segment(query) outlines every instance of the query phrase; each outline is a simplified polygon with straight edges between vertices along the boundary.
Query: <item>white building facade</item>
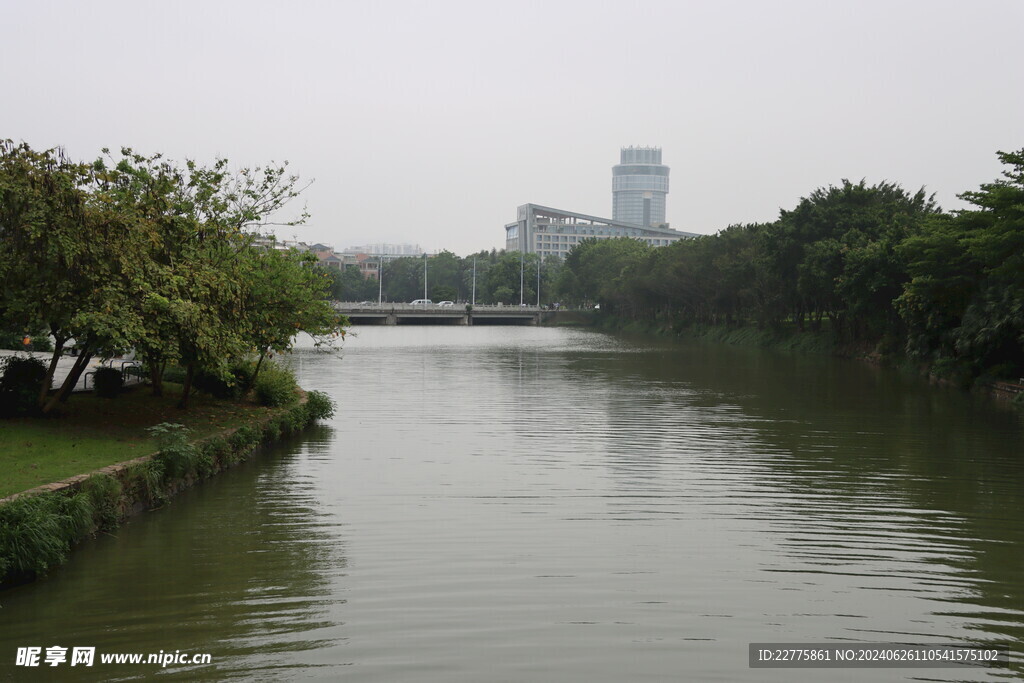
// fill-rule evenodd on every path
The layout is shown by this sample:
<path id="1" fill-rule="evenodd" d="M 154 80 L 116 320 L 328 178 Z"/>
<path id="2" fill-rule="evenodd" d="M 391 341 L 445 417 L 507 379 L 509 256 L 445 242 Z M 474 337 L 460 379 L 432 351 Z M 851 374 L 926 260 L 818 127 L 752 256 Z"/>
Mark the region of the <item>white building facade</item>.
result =
<path id="1" fill-rule="evenodd" d="M 674 230 L 664 227 L 646 227 L 534 204 L 518 206 L 518 221 L 505 225 L 506 235 L 506 250 L 537 254 L 543 257 L 553 255 L 564 258 L 573 247 L 586 239 L 599 239 L 626 237 L 641 240 L 654 247 L 665 246 L 680 239 L 694 238 L 699 235 Z"/>
<path id="2" fill-rule="evenodd" d="M 620 163 L 612 167 L 612 187 L 613 203 L 612 216 L 614 221 L 649 227 L 666 225 L 666 201 L 669 190 L 669 167 L 662 164 L 662 150 L 656 147 L 631 147 L 620 149 Z"/>

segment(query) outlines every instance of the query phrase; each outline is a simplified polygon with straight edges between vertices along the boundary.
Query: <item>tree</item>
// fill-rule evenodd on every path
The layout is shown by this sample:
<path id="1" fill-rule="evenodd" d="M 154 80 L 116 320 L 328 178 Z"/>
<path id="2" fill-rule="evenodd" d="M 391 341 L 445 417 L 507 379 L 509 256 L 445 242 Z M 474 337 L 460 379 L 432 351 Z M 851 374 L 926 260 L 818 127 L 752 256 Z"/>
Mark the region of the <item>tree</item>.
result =
<path id="1" fill-rule="evenodd" d="M 818 189 L 800 201 L 794 209 L 781 212 L 780 219 L 766 228 L 762 244 L 768 265 L 782 289 L 783 302 L 800 328 L 808 315 L 816 323 L 827 315 L 840 329 L 844 328 L 856 338 L 870 331 L 877 335 L 886 322 L 897 321 L 893 300 L 907 278 L 905 267 L 895 248 L 900 242 L 919 230 L 924 221 L 940 212 L 932 196 L 927 196 L 923 188 L 911 195 L 894 183 L 884 182 L 868 187 L 863 179 L 856 184 L 844 179 L 841 185 Z"/>
<path id="2" fill-rule="evenodd" d="M 450 300 L 460 300 L 466 298 L 460 275 L 462 268 L 462 260 L 450 251 L 444 250 L 428 259 L 428 297 L 435 301 Z"/>
<path id="3" fill-rule="evenodd" d="M 38 396 L 42 412 L 50 412 L 69 395 L 94 353 L 125 349 L 138 333 L 142 321 L 134 309 L 131 283 L 135 282 L 147 236 L 134 229 L 132 221 L 94 193 L 99 182 L 94 168 L 69 161 L 59 149 L 36 153 L 26 144 L 0 143 L 0 279 L 4 284 L 0 309 L 5 324 L 30 328 L 43 324 L 54 337 L 55 348 Z M 59 391 L 52 397 L 47 397 L 57 363 L 66 343 L 75 338 L 80 354 Z"/>
<path id="4" fill-rule="evenodd" d="M 297 176 L 286 174 L 286 164 L 230 172 L 223 158 L 207 168 L 189 160 L 183 169 L 157 155 L 146 157 L 125 148 L 117 159 L 108 153 L 89 166 L 68 161 L 58 149 L 40 153 L 8 141 L 0 144 L 0 325 L 29 329 L 44 323 L 55 340 L 55 352 L 38 394 L 44 413 L 66 399 L 93 355 L 136 349 L 150 368 L 155 392 L 161 392 L 163 367 L 172 360 L 187 368 L 180 406 L 186 408 L 197 368 L 223 373 L 226 363 L 255 349 L 261 354 L 286 348 L 297 330 L 327 337 L 342 332 L 346 320 L 334 314 L 325 300 L 326 283 L 321 275 L 295 258 L 256 253 L 250 230 L 275 223 L 278 212 L 301 192 Z M 52 375 L 64 346 L 73 338 L 81 354 L 57 394 L 48 396 Z M 305 211 L 290 224 L 305 220 Z"/>
<path id="5" fill-rule="evenodd" d="M 257 376 L 267 355 L 272 352 L 282 353 L 291 349 L 296 333 L 304 332 L 314 337 L 317 346 L 331 343 L 339 336 L 343 337 L 347 319 L 335 311 L 327 298 L 330 277 L 321 269 L 313 267 L 315 256 L 296 251 L 258 250 L 250 247 L 245 250 L 242 272 L 242 336 L 251 343 L 259 356 L 253 379 Z"/>
<path id="6" fill-rule="evenodd" d="M 383 291 L 385 300 L 402 302 L 423 298 L 423 257 L 411 258 L 405 257 L 382 262 L 383 282 Z"/>
<path id="7" fill-rule="evenodd" d="M 307 218 L 306 212 L 282 223 L 276 220 L 280 211 L 303 191 L 298 176 L 287 174 L 287 163 L 230 171 L 227 159 L 219 159 L 207 167 L 188 159 L 183 169 L 157 155 L 146 157 L 122 147 L 120 159 L 114 159 L 106 149 L 94 167 L 107 173 L 105 188 L 122 214 L 133 217 L 139 225 L 152 224 L 157 234 L 145 263 L 148 269 L 138 299 L 148 316 L 147 334 L 137 341 L 153 374 L 155 390 L 159 391 L 162 369 L 169 359 L 183 364 L 186 372 L 180 407 L 187 407 L 197 368 L 223 375 L 226 363 L 267 340 L 252 330 L 251 310 L 255 273 L 249 260 L 253 230 L 270 225 L 298 225 Z M 301 308 L 306 302 L 299 299 L 292 304 Z M 277 333 L 276 328 L 266 332 L 270 337 Z M 264 315 L 263 324 L 271 323 Z"/>
<path id="8" fill-rule="evenodd" d="M 986 371 L 1017 378 L 1024 369 L 1024 153 L 1023 149 L 1015 152 L 998 152 L 999 161 L 1008 166 L 1002 178 L 959 196 L 979 208 L 957 212 L 955 216 L 930 221 L 919 234 L 908 239 L 901 245 L 900 253 L 907 260 L 910 279 L 898 301 L 901 314 L 909 326 L 908 349 L 916 355 L 957 363 L 972 376 Z"/>
<path id="9" fill-rule="evenodd" d="M 625 289 L 631 282 L 631 274 L 639 274 L 638 267 L 653 248 L 640 241 L 629 238 L 602 239 L 590 238 L 579 243 L 567 254 L 564 268 L 573 271 L 575 277 L 572 281 L 575 291 L 569 293 L 570 297 L 578 303 L 600 302 L 603 310 L 611 310 L 625 305 L 629 299 Z"/>
<path id="10" fill-rule="evenodd" d="M 532 303 L 536 296 L 536 268 L 540 258 L 535 254 L 522 254 L 518 251 L 512 252 L 503 251 L 494 253 L 494 261 L 488 265 L 482 290 L 483 297 L 478 290 L 478 298 L 487 303 L 500 303 L 507 304 Z M 478 284 L 480 279 L 478 272 Z"/>
<path id="11" fill-rule="evenodd" d="M 360 301 L 368 299 L 376 299 L 378 294 L 378 282 L 376 278 L 364 278 L 359 268 L 353 265 L 347 265 L 340 268 L 326 267 L 319 264 L 314 266 L 327 280 L 329 284 L 328 295 L 333 299 L 339 301 Z"/>

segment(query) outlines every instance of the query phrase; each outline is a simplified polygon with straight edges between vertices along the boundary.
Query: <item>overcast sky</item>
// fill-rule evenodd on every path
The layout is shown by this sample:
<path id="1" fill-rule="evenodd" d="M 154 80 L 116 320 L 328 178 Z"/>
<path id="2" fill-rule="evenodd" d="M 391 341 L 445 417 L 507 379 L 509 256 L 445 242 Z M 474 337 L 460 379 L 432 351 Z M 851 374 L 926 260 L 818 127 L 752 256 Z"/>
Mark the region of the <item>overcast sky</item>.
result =
<path id="1" fill-rule="evenodd" d="M 666 218 L 677 229 L 711 234 L 730 224 L 771 220 L 816 188 L 849 180 L 896 181 L 911 191 L 925 186 L 947 210 L 964 206 L 954 196 L 996 178 L 1001 169 L 994 152 L 1024 148 L 1024 4 L 1021 0 L 749 1 L 410 2 L 332 1 L 3 2 L 4 36 L 0 44 L 0 135 L 42 148 L 63 145 L 73 158 L 92 159 L 105 147 L 130 146 L 141 152 L 209 162 L 220 155 L 241 166 L 288 160 L 293 170 L 314 182 L 303 197 L 313 218 L 282 236 L 346 246 L 370 242 L 406 242 L 462 254 L 505 245 L 503 225 L 516 219 L 516 206 L 531 202 L 601 216 L 611 215 L 611 170 L 623 145 L 660 146 L 672 171 Z"/>

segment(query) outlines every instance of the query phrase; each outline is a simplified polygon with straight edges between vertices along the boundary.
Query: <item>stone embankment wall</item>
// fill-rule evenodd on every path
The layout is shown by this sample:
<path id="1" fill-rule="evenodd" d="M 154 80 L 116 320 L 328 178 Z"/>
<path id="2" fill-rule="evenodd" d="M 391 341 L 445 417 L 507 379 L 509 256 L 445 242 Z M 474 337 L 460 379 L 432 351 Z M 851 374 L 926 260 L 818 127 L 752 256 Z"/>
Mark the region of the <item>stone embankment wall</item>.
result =
<path id="1" fill-rule="evenodd" d="M 283 408 L 244 426 L 192 443 L 184 442 L 178 446 L 29 490 L 0 500 L 0 589 L 29 582 L 67 560 L 71 547 L 95 533 L 115 528 L 128 517 L 159 506 L 184 489 L 248 459 L 260 445 L 299 432 L 314 422 L 333 413 L 333 403 L 325 396 L 312 391 L 297 404 Z"/>

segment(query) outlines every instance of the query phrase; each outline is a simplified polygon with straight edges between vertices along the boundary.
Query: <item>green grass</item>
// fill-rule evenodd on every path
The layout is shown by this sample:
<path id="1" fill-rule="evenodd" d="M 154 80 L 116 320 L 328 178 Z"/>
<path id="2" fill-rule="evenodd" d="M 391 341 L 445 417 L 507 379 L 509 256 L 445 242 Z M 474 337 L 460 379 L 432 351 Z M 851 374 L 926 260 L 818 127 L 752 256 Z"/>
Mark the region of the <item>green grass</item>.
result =
<path id="1" fill-rule="evenodd" d="M 146 428 L 162 423 L 180 423 L 189 428 L 194 440 L 233 428 L 270 413 L 270 409 L 246 402 L 218 400 L 202 394 L 195 395 L 188 410 L 179 410 L 175 406 L 180 396 L 180 385 L 166 384 L 164 398 L 153 397 L 148 387 L 134 387 L 115 399 L 100 398 L 92 394 L 73 394 L 59 416 L 44 418 L 14 418 L 0 421 L 0 498 L 5 496 L 154 452 L 157 448 Z"/>

